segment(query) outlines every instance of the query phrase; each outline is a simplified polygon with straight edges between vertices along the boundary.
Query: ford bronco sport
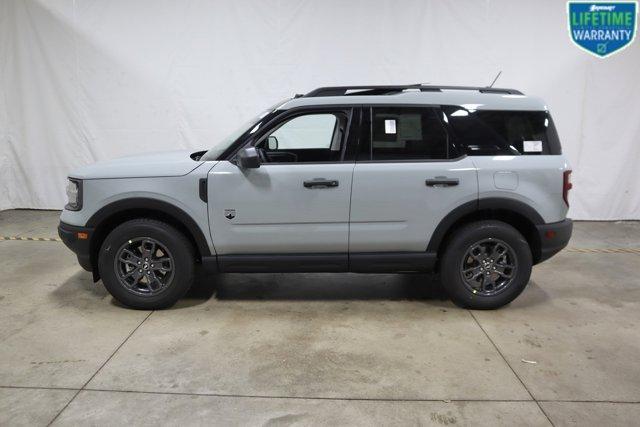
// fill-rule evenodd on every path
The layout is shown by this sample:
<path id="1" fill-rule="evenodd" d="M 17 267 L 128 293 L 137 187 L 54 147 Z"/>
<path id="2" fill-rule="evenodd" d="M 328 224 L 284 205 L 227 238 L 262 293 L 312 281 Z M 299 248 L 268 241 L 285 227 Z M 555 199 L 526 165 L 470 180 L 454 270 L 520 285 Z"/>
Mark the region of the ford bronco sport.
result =
<path id="1" fill-rule="evenodd" d="M 572 221 L 566 218 L 571 173 L 545 102 L 512 89 L 411 85 L 389 86 L 324 87 L 290 99 L 269 109 L 208 150 L 165 152 L 101 162 L 79 169 L 70 175 L 67 190 L 69 201 L 61 215 L 59 235 L 97 282 L 101 278 L 108 291 L 120 302 L 134 308 L 153 309 L 171 306 L 191 287 L 196 267 L 209 272 L 345 272 L 374 273 L 440 271 L 444 289 L 458 306 L 489 310 L 507 304 L 521 293 L 529 281 L 532 267 L 566 247 L 572 231 Z"/>

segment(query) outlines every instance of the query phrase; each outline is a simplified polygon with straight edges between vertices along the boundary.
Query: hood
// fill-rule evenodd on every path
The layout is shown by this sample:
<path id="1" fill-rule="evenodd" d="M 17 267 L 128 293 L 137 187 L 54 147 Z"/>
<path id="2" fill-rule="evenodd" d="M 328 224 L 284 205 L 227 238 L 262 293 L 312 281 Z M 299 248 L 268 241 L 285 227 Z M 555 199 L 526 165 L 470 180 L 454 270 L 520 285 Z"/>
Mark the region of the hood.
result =
<path id="1" fill-rule="evenodd" d="M 180 150 L 178 151 L 173 151 L 149 153 L 99 162 L 85 166 L 73 171 L 69 176 L 74 178 L 85 179 L 116 178 L 124 178 L 181 176 L 187 174 L 204 162 L 191 159 L 191 154 L 201 154 L 195 153 L 191 150 Z"/>

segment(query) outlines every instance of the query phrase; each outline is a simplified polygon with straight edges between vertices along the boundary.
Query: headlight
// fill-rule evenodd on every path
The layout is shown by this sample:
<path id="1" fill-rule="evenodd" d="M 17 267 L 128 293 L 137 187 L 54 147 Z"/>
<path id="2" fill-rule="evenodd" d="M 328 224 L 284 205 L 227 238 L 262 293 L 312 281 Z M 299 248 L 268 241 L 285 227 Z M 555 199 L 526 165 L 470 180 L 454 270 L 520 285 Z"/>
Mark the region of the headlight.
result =
<path id="1" fill-rule="evenodd" d="M 82 207 L 82 181 L 80 180 L 69 178 L 67 183 L 66 192 L 68 200 L 68 203 L 65 207 L 65 209 L 75 211 L 79 211 Z"/>

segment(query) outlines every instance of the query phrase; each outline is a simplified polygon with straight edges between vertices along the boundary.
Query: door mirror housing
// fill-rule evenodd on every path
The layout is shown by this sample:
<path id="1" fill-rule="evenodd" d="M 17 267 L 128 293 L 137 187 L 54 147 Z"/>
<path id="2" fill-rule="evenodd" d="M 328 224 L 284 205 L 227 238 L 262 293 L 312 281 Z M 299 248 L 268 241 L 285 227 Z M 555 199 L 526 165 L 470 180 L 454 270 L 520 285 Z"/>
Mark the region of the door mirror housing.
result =
<path id="1" fill-rule="evenodd" d="M 251 168 L 260 168 L 260 159 L 257 151 L 255 147 L 247 147 L 239 151 L 237 155 L 238 166 L 242 168 L 250 169 Z"/>
<path id="2" fill-rule="evenodd" d="M 272 135 L 268 137 L 267 142 L 267 146 L 269 150 L 277 150 L 279 145 L 278 142 L 278 138 L 273 135 Z"/>

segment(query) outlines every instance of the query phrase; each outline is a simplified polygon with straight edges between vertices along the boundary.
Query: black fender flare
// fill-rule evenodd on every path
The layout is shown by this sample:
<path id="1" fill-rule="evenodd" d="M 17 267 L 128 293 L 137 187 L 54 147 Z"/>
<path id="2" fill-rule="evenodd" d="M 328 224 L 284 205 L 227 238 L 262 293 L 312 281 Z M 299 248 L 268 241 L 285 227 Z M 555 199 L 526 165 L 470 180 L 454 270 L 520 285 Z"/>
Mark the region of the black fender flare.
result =
<path id="1" fill-rule="evenodd" d="M 512 211 L 526 218 L 534 225 L 544 224 L 545 222 L 541 215 L 531 206 L 523 202 L 513 199 L 496 197 L 494 198 L 482 198 L 478 200 L 478 210 L 493 209 L 498 209 Z"/>
<path id="2" fill-rule="evenodd" d="M 187 231 L 191 234 L 199 252 L 202 257 L 212 255 L 206 238 L 203 232 L 194 219 L 183 210 L 169 203 L 157 199 L 140 197 L 123 199 L 113 202 L 101 208 L 91 216 L 87 222 L 86 227 L 97 228 L 106 220 L 115 215 L 128 211 L 137 210 L 152 211 L 160 213 L 169 217 L 183 225 Z"/>
<path id="3" fill-rule="evenodd" d="M 523 202 L 511 198 L 492 197 L 488 198 L 483 198 L 467 202 L 457 207 L 441 220 L 434 231 L 427 247 L 427 252 L 438 252 L 440 245 L 452 226 L 462 218 L 473 213 L 485 210 L 494 210 L 511 211 L 525 218 L 534 225 L 545 224 L 544 220 L 540 214 L 533 208 Z"/>

